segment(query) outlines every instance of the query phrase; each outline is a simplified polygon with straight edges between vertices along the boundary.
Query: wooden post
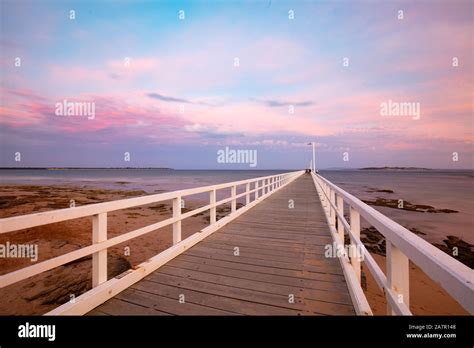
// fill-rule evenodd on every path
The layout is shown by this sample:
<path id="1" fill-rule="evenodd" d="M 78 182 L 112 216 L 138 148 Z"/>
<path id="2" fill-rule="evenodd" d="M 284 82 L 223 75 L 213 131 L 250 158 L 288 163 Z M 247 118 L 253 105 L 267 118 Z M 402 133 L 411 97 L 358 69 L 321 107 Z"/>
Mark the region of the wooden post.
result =
<path id="1" fill-rule="evenodd" d="M 360 240 L 360 215 L 351 205 L 350 210 L 350 226 L 351 234 L 359 240 Z M 363 255 L 359 255 L 359 248 L 357 248 L 355 244 L 351 243 L 352 253 L 357 252 L 357 257 L 351 257 L 351 263 L 355 273 L 358 279 L 359 283 L 361 282 L 361 276 L 360 257 Z"/>
<path id="2" fill-rule="evenodd" d="M 250 183 L 247 183 L 246 186 L 246 204 L 247 206 L 250 202 L 250 192 L 249 194 L 250 188 Z"/>
<path id="3" fill-rule="evenodd" d="M 216 221 L 216 205 L 215 207 L 216 201 L 216 190 L 212 190 L 211 192 L 210 190 L 210 206 L 211 204 L 210 211 L 210 225 L 214 224 Z"/>
<path id="4" fill-rule="evenodd" d="M 96 287 L 101 284 L 107 281 L 107 249 L 99 251 L 93 254 L 92 259 L 92 287 Z M 94 244 L 102 242 L 107 240 L 107 213 L 100 213 L 93 216 L 92 220 L 93 230 L 92 241 Z"/>
<path id="5" fill-rule="evenodd" d="M 178 221 L 173 223 L 173 246 L 181 241 L 181 221 Z M 180 217 L 181 215 L 181 197 L 179 196 L 173 199 L 173 217 Z"/>
<path id="6" fill-rule="evenodd" d="M 328 185 L 325 183 L 323 183 L 323 190 L 325 194 L 324 193 L 324 198 L 326 202 L 326 209 L 329 216 L 330 213 L 329 194 Z"/>
<path id="7" fill-rule="evenodd" d="M 389 288 L 395 292 L 398 303 L 404 303 L 409 309 L 409 259 L 394 245 L 390 241 L 386 240 L 386 244 L 387 280 Z M 387 299 L 387 315 L 394 315 L 395 313 L 390 306 Z"/>
<path id="8" fill-rule="evenodd" d="M 344 216 L 344 203 L 343 198 L 341 195 L 337 195 L 337 209 L 340 215 L 340 216 Z M 338 217 L 337 216 L 338 222 L 338 231 L 339 237 L 340 237 L 343 244 L 344 244 L 344 227 L 342 221 L 343 220 Z"/>
<path id="9" fill-rule="evenodd" d="M 231 213 L 234 213 L 236 210 L 236 198 L 235 200 L 236 192 L 236 187 L 234 184 L 231 188 L 231 197 L 233 197 L 232 201 L 231 202 Z"/>
<path id="10" fill-rule="evenodd" d="M 336 217 L 335 211 L 332 205 L 330 206 L 330 210 L 331 224 L 335 227 Z M 335 200 L 335 191 L 332 189 L 330 189 L 330 199 L 331 203 L 335 205 L 336 201 Z"/>
<path id="11" fill-rule="evenodd" d="M 257 200 L 259 196 L 259 181 L 257 181 L 259 180 L 255 181 L 255 200 Z"/>

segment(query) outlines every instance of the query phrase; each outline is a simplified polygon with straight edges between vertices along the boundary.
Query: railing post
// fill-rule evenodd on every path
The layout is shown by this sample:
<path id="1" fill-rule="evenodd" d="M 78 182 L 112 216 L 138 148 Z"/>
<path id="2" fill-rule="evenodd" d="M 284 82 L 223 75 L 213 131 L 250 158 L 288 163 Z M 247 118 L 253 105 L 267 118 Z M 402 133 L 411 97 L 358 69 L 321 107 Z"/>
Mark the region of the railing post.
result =
<path id="1" fill-rule="evenodd" d="M 216 223 L 216 205 L 215 207 L 216 201 L 216 190 L 212 190 L 211 192 L 210 190 L 210 206 L 211 204 L 210 211 L 210 225 Z"/>
<path id="2" fill-rule="evenodd" d="M 173 246 L 181 241 L 181 221 L 177 221 L 173 223 Z M 172 206 L 173 210 L 173 218 L 176 218 L 181 216 L 181 197 L 179 196 L 175 198 L 174 197 Z"/>
<path id="3" fill-rule="evenodd" d="M 398 303 L 402 303 L 409 307 L 409 259 L 394 245 L 390 241 L 386 240 L 386 262 L 388 287 L 396 293 Z M 394 315 L 395 313 L 391 307 L 387 299 L 387 315 Z"/>
<path id="4" fill-rule="evenodd" d="M 107 249 L 96 252 L 92 255 L 92 287 L 96 287 L 101 284 L 107 281 Z M 92 222 L 93 230 L 92 241 L 94 244 L 102 242 L 107 240 L 107 213 L 101 213 L 93 215 Z"/>
<path id="5" fill-rule="evenodd" d="M 236 210 L 236 197 L 235 199 L 236 193 L 236 187 L 234 184 L 231 188 L 231 197 L 233 197 L 232 201 L 231 202 L 231 213 L 235 212 Z"/>
<path id="6" fill-rule="evenodd" d="M 259 180 L 255 181 L 255 200 L 257 200 L 259 196 L 259 181 L 257 181 Z"/>
<path id="7" fill-rule="evenodd" d="M 360 215 L 351 205 L 350 210 L 350 226 L 351 234 L 358 240 L 360 240 Z M 359 253 L 360 250 L 357 247 L 351 240 L 351 248 L 352 252 L 351 263 L 360 284 L 361 280 L 361 274 L 360 259 L 361 255 Z"/>
<path id="8" fill-rule="evenodd" d="M 330 193 L 328 189 L 328 186 L 325 182 L 324 185 L 324 189 L 323 190 L 325 194 L 324 196 L 326 205 L 326 208 L 325 206 L 328 215 L 330 215 L 330 202 L 329 204 L 330 198 Z"/>
<path id="9" fill-rule="evenodd" d="M 331 214 L 330 215 L 331 219 L 331 223 L 334 227 L 335 226 L 336 218 L 335 210 L 332 205 L 330 205 L 330 210 Z M 335 191 L 332 189 L 330 189 L 330 199 L 331 203 L 335 205 Z"/>
<path id="10" fill-rule="evenodd" d="M 337 195 L 337 209 L 340 215 L 340 216 L 344 216 L 344 203 L 343 198 L 341 195 Z M 343 220 L 338 217 L 337 216 L 338 226 L 337 230 L 343 244 L 344 244 L 344 227 L 342 221 Z"/>
<path id="11" fill-rule="evenodd" d="M 247 206 L 250 202 L 250 192 L 249 194 L 250 188 L 250 183 L 247 183 L 246 186 L 246 204 Z"/>

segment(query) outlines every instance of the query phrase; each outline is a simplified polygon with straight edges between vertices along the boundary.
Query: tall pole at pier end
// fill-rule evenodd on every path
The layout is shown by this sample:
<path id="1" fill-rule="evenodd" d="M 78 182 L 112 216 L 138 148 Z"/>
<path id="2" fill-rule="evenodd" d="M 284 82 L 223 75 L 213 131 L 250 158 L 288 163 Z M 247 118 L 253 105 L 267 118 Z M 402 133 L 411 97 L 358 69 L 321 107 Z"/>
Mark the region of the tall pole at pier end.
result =
<path id="1" fill-rule="evenodd" d="M 316 143 L 315 142 L 311 142 L 311 143 L 306 144 L 308 145 L 312 145 L 313 154 L 313 158 L 311 164 L 312 162 L 312 166 L 310 166 L 310 168 L 314 173 L 316 172 L 315 159 L 315 147 Z"/>

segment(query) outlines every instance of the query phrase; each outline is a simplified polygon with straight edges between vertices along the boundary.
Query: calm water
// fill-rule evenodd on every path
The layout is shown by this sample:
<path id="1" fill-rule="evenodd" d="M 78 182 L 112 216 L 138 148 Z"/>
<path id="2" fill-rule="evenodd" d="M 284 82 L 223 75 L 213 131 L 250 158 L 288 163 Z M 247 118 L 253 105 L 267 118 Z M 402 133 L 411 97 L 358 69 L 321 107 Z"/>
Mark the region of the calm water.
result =
<path id="1" fill-rule="evenodd" d="M 422 238 L 432 242 L 440 242 L 448 235 L 458 236 L 474 245 L 474 171 L 378 171 L 374 171 L 321 171 L 321 174 L 337 185 L 360 199 L 367 200 L 374 200 L 378 197 L 388 199 L 403 200 L 415 204 L 423 204 L 432 206 L 438 209 L 452 209 L 460 212 L 451 214 L 441 213 L 429 213 L 413 212 L 384 207 L 373 207 L 407 228 L 415 227 L 427 235 Z M 366 192 L 372 188 L 391 190 L 395 193 Z"/>
<path id="2" fill-rule="evenodd" d="M 170 191 L 210 185 L 287 172 L 287 170 L 271 170 L 267 171 L 257 170 L 180 170 L 154 169 L 122 169 L 104 170 L 100 169 L 60 170 L 0 170 L 0 183 L 5 184 L 60 185 L 74 185 L 95 188 L 130 189 L 140 189 L 152 194 L 157 191 Z"/>
<path id="3" fill-rule="evenodd" d="M 446 235 L 454 235 L 474 244 L 474 171 L 371 171 L 343 170 L 339 171 L 321 171 L 321 174 L 337 185 L 359 198 L 372 200 L 378 197 L 403 200 L 415 204 L 423 204 L 430 205 L 438 209 L 452 209 L 460 212 L 455 214 L 410 212 L 392 208 L 380 207 L 375 208 L 394 220 L 408 228 L 415 227 L 427 235 L 422 237 L 430 241 L 440 242 Z M 5 184 L 68 185 L 94 188 L 139 189 L 151 193 L 196 187 L 233 181 L 285 172 L 285 170 L 262 171 L 258 170 L 229 171 L 225 170 L 183 170 L 139 169 L 85 170 L 0 170 L 0 183 Z M 393 193 L 369 193 L 369 189 L 383 189 L 395 191 Z"/>

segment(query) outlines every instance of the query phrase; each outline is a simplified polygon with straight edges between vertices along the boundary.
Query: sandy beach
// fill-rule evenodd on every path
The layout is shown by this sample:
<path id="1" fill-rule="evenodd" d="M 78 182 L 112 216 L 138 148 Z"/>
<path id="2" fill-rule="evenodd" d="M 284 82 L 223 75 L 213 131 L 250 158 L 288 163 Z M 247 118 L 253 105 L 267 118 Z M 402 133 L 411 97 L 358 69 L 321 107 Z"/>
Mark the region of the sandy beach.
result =
<path id="1" fill-rule="evenodd" d="M 70 300 L 71 295 L 78 296 L 91 288 L 91 257 L 87 257 L 0 289 L 0 314 L 5 315 L 37 315 L 45 313 Z M 1 218 L 70 207 L 70 199 L 75 199 L 76 206 L 128 198 L 145 194 L 141 191 L 100 190 L 58 186 L 4 186 L 0 188 L 2 209 Z M 0 236 L 0 244 L 10 243 L 23 244 L 37 244 L 39 252 L 38 262 L 73 251 L 91 244 L 92 225 L 90 217 L 73 220 L 10 233 Z M 172 245 L 172 228 L 168 226 L 108 250 L 108 275 L 109 279 L 146 260 Z M 171 217 L 171 201 L 113 212 L 108 215 L 108 237 L 113 237 Z M 182 224 L 182 235 L 183 239 L 206 226 L 206 213 L 184 220 Z M 28 259 L 9 258 L 1 261 L 0 275 L 34 264 Z M 200 202 L 186 203 L 186 209 L 198 206 Z"/>
<path id="2" fill-rule="evenodd" d="M 91 256 L 57 268 L 9 286 L 0 290 L 0 314 L 5 315 L 40 315 L 49 311 L 71 299 L 71 295 L 78 296 L 91 288 Z M 140 190 L 104 190 L 66 186 L 7 185 L 0 187 L 1 197 L 1 218 L 49 210 L 67 208 L 73 199 L 76 206 L 133 197 L 147 194 Z M 0 236 L 0 243 L 37 244 L 39 252 L 38 262 L 81 248 L 91 244 L 91 218 L 83 218 L 15 232 Z M 144 261 L 171 246 L 172 242 L 171 225 L 108 250 L 108 275 L 109 279 Z M 410 264 L 411 308 L 415 315 L 446 315 L 450 314 L 463 315 L 468 313 L 440 287 L 432 281 L 416 265 Z M 113 212 L 108 215 L 108 236 L 112 237 L 147 225 L 171 217 L 171 201 Z M 367 297 L 376 315 L 384 315 L 386 310 L 385 299 L 367 270 L 363 265 Z M 207 225 L 209 217 L 207 212 L 183 221 L 183 239 Z M 2 260 L 0 274 L 5 274 L 32 264 L 29 259 L 20 259 L 11 258 Z M 184 211 L 204 205 L 204 201 L 185 202 Z M 385 257 L 379 252 L 373 255 L 383 270 L 385 267 Z M 218 211 L 218 216 L 224 216 L 228 207 L 223 206 Z"/>

